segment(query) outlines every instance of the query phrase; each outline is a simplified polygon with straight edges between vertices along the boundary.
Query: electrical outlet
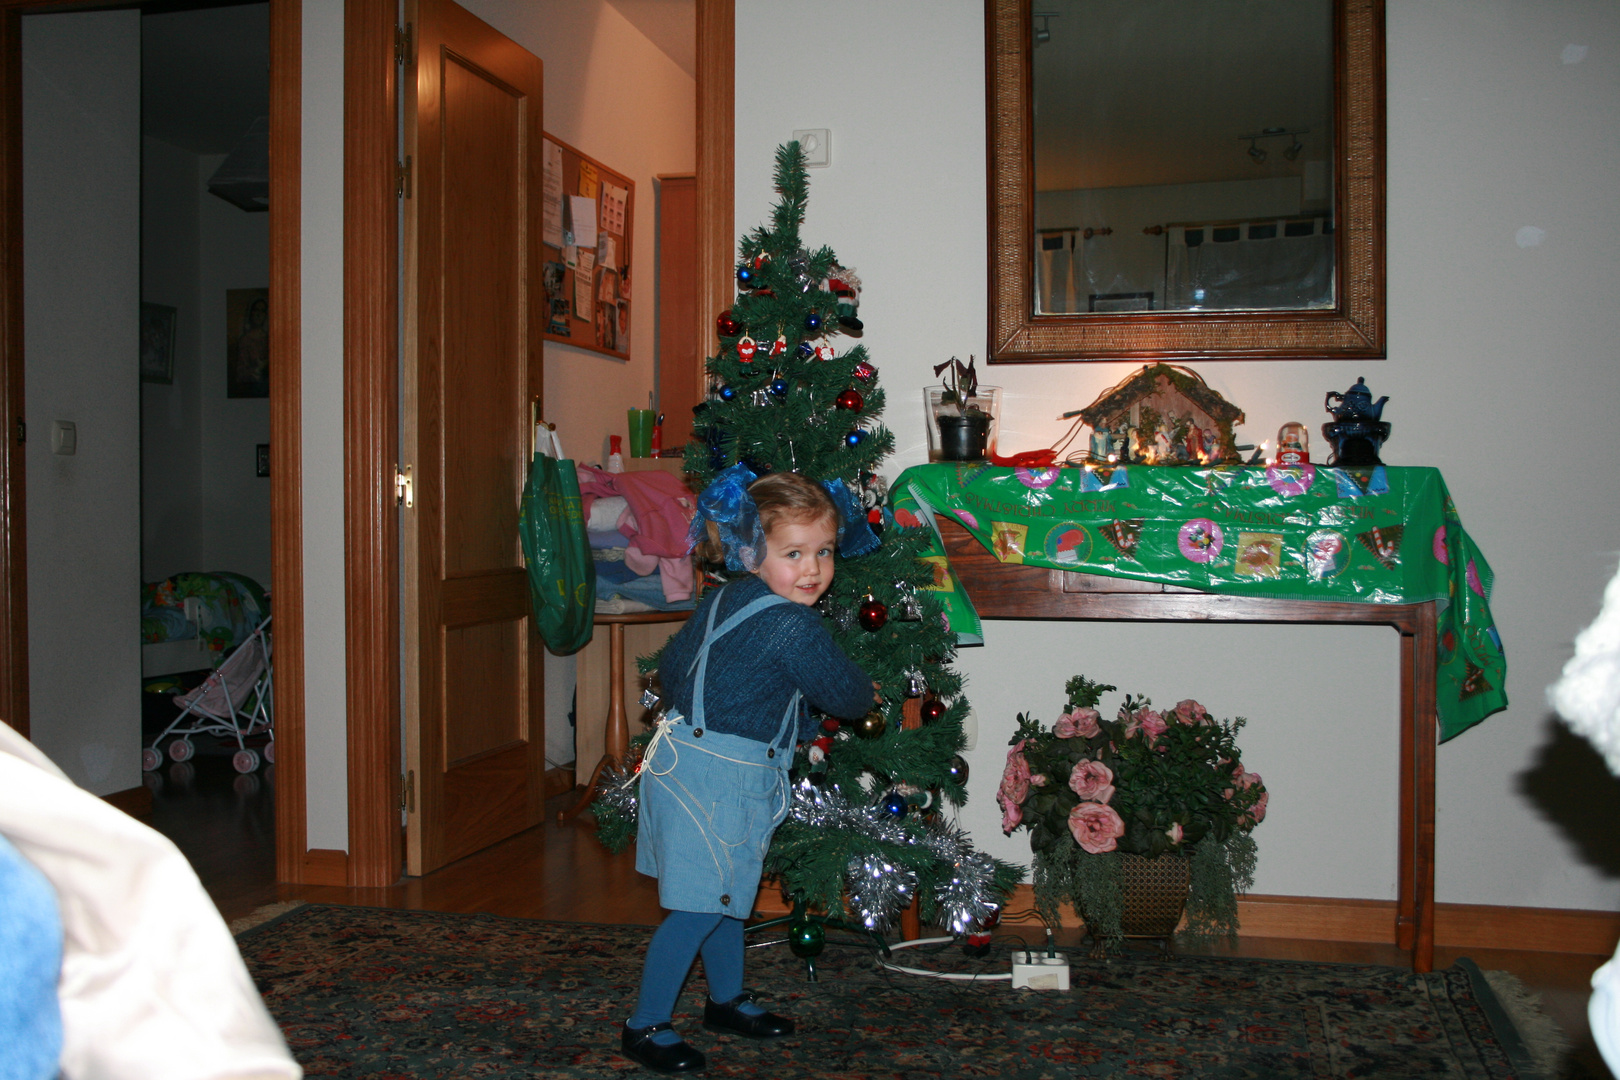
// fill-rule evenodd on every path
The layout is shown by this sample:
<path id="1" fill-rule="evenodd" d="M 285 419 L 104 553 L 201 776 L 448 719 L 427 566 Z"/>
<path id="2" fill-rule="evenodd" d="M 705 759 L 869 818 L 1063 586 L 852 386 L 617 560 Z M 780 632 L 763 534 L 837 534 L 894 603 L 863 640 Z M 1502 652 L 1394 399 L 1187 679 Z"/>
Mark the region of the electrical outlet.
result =
<path id="1" fill-rule="evenodd" d="M 1067 992 L 1070 988 L 1068 959 L 1062 956 L 1047 956 L 1031 952 L 1019 951 L 1012 954 L 1012 974 L 1011 985 L 1012 989 L 1053 990 Z"/>

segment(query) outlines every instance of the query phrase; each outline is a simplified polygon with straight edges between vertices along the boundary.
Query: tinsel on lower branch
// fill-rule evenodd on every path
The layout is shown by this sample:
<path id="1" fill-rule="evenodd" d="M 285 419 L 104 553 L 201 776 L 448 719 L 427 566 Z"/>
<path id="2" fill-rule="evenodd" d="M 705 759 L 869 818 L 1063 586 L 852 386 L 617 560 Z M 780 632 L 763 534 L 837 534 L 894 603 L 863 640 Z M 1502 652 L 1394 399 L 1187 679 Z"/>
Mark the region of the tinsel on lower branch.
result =
<path id="1" fill-rule="evenodd" d="M 966 834 L 936 815 L 909 815 L 899 819 L 881 807 L 851 801 L 841 790 L 800 783 L 794 788 L 792 805 L 772 844 L 765 870 L 779 875 L 789 896 L 823 912 L 847 912 L 864 926 L 880 933 L 892 930 L 902 912 L 917 898 L 923 921 L 965 933 L 1002 908 L 1012 889 L 1023 878 L 1023 869 L 975 850 Z M 639 785 L 622 770 L 607 769 L 592 809 L 597 819 L 599 839 L 614 852 L 623 851 L 635 837 Z"/>

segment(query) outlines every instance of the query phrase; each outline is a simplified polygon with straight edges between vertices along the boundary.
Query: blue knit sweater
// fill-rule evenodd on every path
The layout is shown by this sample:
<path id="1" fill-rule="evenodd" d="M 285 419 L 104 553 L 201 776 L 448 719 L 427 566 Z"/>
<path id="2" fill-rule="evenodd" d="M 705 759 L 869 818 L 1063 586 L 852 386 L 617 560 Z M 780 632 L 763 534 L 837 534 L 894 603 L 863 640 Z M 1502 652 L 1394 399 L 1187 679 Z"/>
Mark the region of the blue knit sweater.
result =
<path id="1" fill-rule="evenodd" d="M 711 649 L 705 677 L 705 727 L 767 743 L 773 738 L 795 689 L 802 693 L 806 702 L 825 713 L 850 720 L 862 716 L 875 705 L 871 679 L 842 652 L 823 625 L 819 611 L 790 601 L 762 610 L 718 640 Z M 662 653 L 659 670 L 667 707 L 690 719 L 693 715 L 694 665 L 701 647 L 711 605 L 721 605 L 714 624 L 718 629 L 730 614 L 770 591 L 764 581 L 750 574 L 709 593 Z M 817 726 L 801 704 L 797 738 L 802 741 L 815 737 Z"/>

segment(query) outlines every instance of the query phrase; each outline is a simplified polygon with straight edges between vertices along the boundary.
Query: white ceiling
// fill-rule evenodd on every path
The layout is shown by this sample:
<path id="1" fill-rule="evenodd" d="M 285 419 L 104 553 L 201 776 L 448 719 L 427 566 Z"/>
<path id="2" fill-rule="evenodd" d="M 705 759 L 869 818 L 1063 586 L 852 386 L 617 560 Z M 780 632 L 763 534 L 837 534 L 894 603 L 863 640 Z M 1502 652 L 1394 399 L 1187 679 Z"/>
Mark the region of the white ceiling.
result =
<path id="1" fill-rule="evenodd" d="M 1036 92 L 1035 157 L 1037 191 L 1297 176 L 1308 160 L 1326 160 L 1333 105 L 1330 0 L 1034 0 L 1034 11 L 1053 13 L 1045 20 L 1052 39 L 1033 50 Z M 1310 129 L 1297 161 L 1285 161 L 1286 137 L 1261 140 L 1268 160 L 1256 166 L 1239 136 L 1271 128 Z"/>
<path id="2" fill-rule="evenodd" d="M 610 5 L 692 78 L 696 79 L 696 57 L 695 42 L 696 0 L 606 0 Z"/>
<path id="3" fill-rule="evenodd" d="M 269 90 L 268 3 L 262 2 L 143 16 L 142 23 L 142 133 L 197 154 L 227 154 L 257 117 L 268 115 Z"/>

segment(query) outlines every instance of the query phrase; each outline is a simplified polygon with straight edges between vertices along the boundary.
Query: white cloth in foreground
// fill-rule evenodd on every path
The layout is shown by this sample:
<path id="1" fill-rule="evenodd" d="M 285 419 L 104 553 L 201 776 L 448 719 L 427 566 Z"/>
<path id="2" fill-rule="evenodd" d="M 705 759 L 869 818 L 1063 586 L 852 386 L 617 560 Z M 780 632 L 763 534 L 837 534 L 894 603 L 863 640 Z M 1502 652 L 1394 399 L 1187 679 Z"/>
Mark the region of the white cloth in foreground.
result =
<path id="1" fill-rule="evenodd" d="M 76 1080 L 298 1080 L 302 1076 L 252 982 L 229 931 L 183 855 L 166 838 L 69 781 L 48 758 L 6 724 L 0 722 L 0 831 L 49 881 L 58 894 L 65 940 L 60 988 L 63 1028 L 62 1079 Z"/>
<path id="2" fill-rule="evenodd" d="M 1575 655 L 1565 666 L 1560 680 L 1548 689 L 1548 703 L 1578 732 L 1588 738 L 1603 755 L 1611 772 L 1620 777 L 1620 571 L 1606 587 L 1602 608 L 1596 620 L 1575 638 Z M 1620 949 L 1614 958 L 1597 970 L 1592 977 L 1594 992 L 1588 1004 L 1589 1021 L 1594 1041 L 1611 1070 L 1620 1075 Z"/>

